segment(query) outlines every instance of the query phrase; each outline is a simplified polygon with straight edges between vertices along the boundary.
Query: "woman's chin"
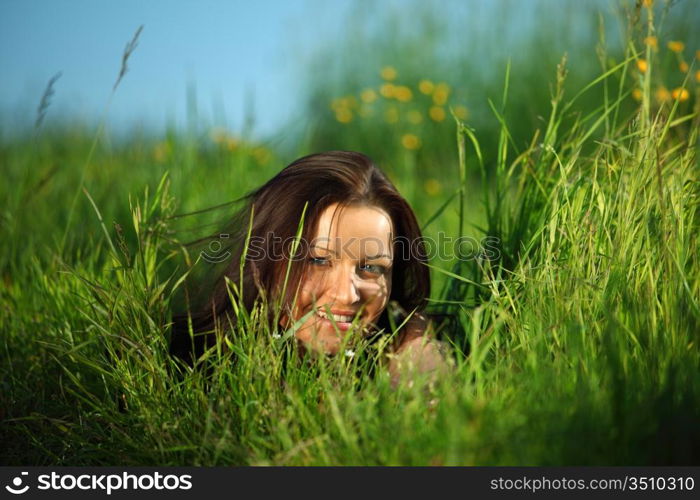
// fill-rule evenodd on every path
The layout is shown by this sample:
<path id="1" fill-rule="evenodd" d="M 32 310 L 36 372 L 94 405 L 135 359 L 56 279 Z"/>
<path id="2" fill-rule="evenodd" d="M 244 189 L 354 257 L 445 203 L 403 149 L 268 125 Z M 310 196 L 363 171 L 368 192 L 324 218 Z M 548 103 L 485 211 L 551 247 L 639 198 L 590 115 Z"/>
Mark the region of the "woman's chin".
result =
<path id="1" fill-rule="evenodd" d="M 311 338 L 298 338 L 302 345 L 306 351 L 321 354 L 334 355 L 338 353 L 340 349 L 343 340 L 341 336 L 334 332 L 318 335 Z"/>
<path id="2" fill-rule="evenodd" d="M 359 335 L 364 336 L 364 328 L 360 325 L 352 325 L 349 323 L 338 323 L 334 326 L 329 320 L 323 320 L 307 328 L 302 328 L 296 332 L 296 337 L 306 351 L 330 355 L 334 355 L 341 351 L 344 342 L 351 336 Z"/>
<path id="3" fill-rule="evenodd" d="M 340 351 L 345 338 L 347 335 L 347 331 L 337 330 L 330 325 L 321 324 L 315 327 L 312 332 L 297 332 L 297 338 L 301 343 L 305 350 L 317 353 L 321 353 L 329 355 L 335 355 Z"/>

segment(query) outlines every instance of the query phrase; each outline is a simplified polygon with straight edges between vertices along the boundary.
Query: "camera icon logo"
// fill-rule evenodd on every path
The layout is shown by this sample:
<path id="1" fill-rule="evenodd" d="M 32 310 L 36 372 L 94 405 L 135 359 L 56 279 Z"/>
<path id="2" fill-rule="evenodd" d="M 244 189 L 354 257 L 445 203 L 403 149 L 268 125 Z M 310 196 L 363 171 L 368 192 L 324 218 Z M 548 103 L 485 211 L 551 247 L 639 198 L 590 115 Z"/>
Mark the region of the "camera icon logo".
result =
<path id="1" fill-rule="evenodd" d="M 18 476 L 12 479 L 12 486 L 8 485 L 5 486 L 6 490 L 11 493 L 19 495 L 25 493 L 29 489 L 29 485 L 25 485 L 24 487 L 21 487 L 22 483 L 22 476 L 27 476 L 29 472 L 21 472 L 21 476 Z"/>
<path id="2" fill-rule="evenodd" d="M 211 241 L 208 247 L 209 252 L 204 250 L 200 252 L 201 257 L 207 262 L 214 264 L 220 263 L 230 258 L 232 254 L 227 250 L 225 250 L 221 241 L 229 238 L 230 234 L 219 234 L 219 240 L 215 240 Z"/>

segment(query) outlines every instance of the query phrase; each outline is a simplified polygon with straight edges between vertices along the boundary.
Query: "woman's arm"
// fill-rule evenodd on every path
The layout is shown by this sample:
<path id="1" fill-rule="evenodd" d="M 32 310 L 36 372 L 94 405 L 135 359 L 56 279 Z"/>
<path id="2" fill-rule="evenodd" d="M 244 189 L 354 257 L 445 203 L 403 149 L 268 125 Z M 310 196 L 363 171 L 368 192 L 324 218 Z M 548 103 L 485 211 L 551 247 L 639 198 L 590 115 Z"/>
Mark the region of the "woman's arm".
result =
<path id="1" fill-rule="evenodd" d="M 423 374 L 430 373 L 434 375 L 431 379 L 449 369 L 449 360 L 446 354 L 446 344 L 435 339 L 432 323 L 422 315 L 416 313 L 406 324 L 399 335 L 389 356 L 389 370 L 392 386 L 396 387 L 400 383 L 404 382 L 409 383 L 413 380 L 416 374 Z"/>

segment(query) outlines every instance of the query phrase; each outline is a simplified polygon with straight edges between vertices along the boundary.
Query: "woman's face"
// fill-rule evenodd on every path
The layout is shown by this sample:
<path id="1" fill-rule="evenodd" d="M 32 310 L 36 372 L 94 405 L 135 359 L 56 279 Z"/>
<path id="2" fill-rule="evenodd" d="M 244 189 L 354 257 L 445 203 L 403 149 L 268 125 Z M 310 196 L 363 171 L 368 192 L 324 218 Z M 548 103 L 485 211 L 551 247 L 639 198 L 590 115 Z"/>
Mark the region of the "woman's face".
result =
<path id="1" fill-rule="evenodd" d="M 296 338 L 309 350 L 333 354 L 337 353 L 346 337 L 361 336 L 370 324 L 375 321 L 386 307 L 391 290 L 393 253 L 392 242 L 393 227 L 389 215 L 381 208 L 363 205 L 338 206 L 334 203 L 321 214 L 315 236 L 308 244 L 307 268 L 301 284 L 293 314 L 294 322 L 313 311 L 296 332 Z M 358 317 L 359 327 L 350 332 L 351 322 Z"/>

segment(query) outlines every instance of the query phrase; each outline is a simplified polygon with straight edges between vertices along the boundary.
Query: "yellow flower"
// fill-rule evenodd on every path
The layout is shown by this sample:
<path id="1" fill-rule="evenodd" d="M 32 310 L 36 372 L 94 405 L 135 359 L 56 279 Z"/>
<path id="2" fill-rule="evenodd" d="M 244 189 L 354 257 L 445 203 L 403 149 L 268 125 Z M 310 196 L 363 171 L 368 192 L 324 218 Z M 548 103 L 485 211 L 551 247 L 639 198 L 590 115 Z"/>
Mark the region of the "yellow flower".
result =
<path id="1" fill-rule="evenodd" d="M 682 61 L 679 63 L 679 67 L 680 71 L 685 73 L 688 72 L 689 68 L 688 64 L 684 61 Z"/>
<path id="2" fill-rule="evenodd" d="M 265 165 L 270 161 L 271 157 L 271 152 L 264 147 L 260 146 L 253 149 L 252 155 L 259 165 Z"/>
<path id="3" fill-rule="evenodd" d="M 227 131 L 223 129 L 217 128 L 215 128 L 210 132 L 211 138 L 216 144 L 220 144 L 225 143 L 226 140 L 228 136 Z"/>
<path id="4" fill-rule="evenodd" d="M 644 39 L 644 43 L 648 46 L 649 46 L 653 49 L 657 49 L 658 47 L 658 41 L 657 37 L 653 36 L 649 36 Z"/>
<path id="5" fill-rule="evenodd" d="M 390 83 L 386 83 L 381 86 L 380 90 L 380 94 L 384 97 L 386 98 L 390 98 L 394 97 L 395 90 L 395 86 Z"/>
<path id="6" fill-rule="evenodd" d="M 432 120 L 436 122 L 440 122 L 444 120 L 446 115 L 444 109 L 441 107 L 436 106 L 432 106 L 429 111 L 429 114 Z"/>
<path id="7" fill-rule="evenodd" d="M 433 178 L 429 178 L 424 184 L 424 188 L 427 194 L 431 196 L 437 196 L 441 191 L 442 186 L 440 182 Z"/>
<path id="8" fill-rule="evenodd" d="M 700 83 L 700 70 L 698 70 L 697 72 L 696 70 L 695 76 L 696 82 Z"/>
<path id="9" fill-rule="evenodd" d="M 420 92 L 426 95 L 431 95 L 434 90 L 435 85 L 432 81 L 425 79 L 424 79 L 419 82 L 419 88 Z"/>
<path id="10" fill-rule="evenodd" d="M 335 115 L 337 121 L 341 123 L 347 123 L 351 122 L 353 118 L 353 114 L 351 110 L 345 107 L 340 107 L 342 108 L 337 109 Z"/>
<path id="11" fill-rule="evenodd" d="M 641 90 L 641 89 L 636 88 L 632 91 L 632 95 L 633 99 L 638 100 L 636 101 L 641 101 L 643 94 Z"/>
<path id="12" fill-rule="evenodd" d="M 679 41 L 669 41 L 667 45 L 670 50 L 676 53 L 681 53 L 684 49 L 685 46 L 683 42 Z"/>
<path id="13" fill-rule="evenodd" d="M 238 148 L 240 144 L 239 140 L 229 134 L 225 129 L 216 129 L 212 130 L 211 135 L 212 140 L 217 144 L 222 147 L 230 151 L 234 151 Z M 168 143 L 168 148 L 166 153 L 170 153 L 170 147 Z"/>
<path id="14" fill-rule="evenodd" d="M 414 134 L 409 133 L 404 135 L 403 135 L 401 140 L 403 147 L 409 150 L 417 150 L 420 146 L 420 139 Z"/>
<path id="15" fill-rule="evenodd" d="M 653 1 L 655 0 L 643 0 L 643 2 L 642 2 L 644 7 L 651 8 L 653 5 Z"/>
<path id="16" fill-rule="evenodd" d="M 644 73 L 646 72 L 648 68 L 648 64 L 646 60 L 644 59 L 638 59 L 636 62 L 637 67 L 640 72 Z"/>
<path id="17" fill-rule="evenodd" d="M 157 144 L 154 149 L 153 154 L 155 159 L 158 163 L 162 163 L 167 160 L 171 150 L 170 145 L 166 140 Z"/>
<path id="18" fill-rule="evenodd" d="M 337 112 L 340 108 L 353 108 L 357 107 L 357 99 L 353 96 L 343 96 L 345 97 L 336 98 L 332 100 L 331 105 L 331 109 Z"/>
<path id="19" fill-rule="evenodd" d="M 383 68 L 382 69 L 380 73 L 382 79 L 390 81 L 394 80 L 397 76 L 397 72 L 395 68 L 391 66 L 387 66 Z"/>
<path id="20" fill-rule="evenodd" d="M 680 88 L 677 88 L 672 91 L 672 95 L 673 99 L 676 99 L 682 102 L 687 100 L 689 97 L 689 93 L 687 89 L 682 88 L 678 87 Z"/>
<path id="21" fill-rule="evenodd" d="M 439 106 L 444 105 L 447 101 L 450 91 L 449 86 L 445 83 L 439 83 L 435 88 L 433 95 L 433 103 Z"/>
<path id="22" fill-rule="evenodd" d="M 664 86 L 660 86 L 655 93 L 655 96 L 658 102 L 662 103 L 667 101 L 671 98 L 671 94 Z"/>
<path id="23" fill-rule="evenodd" d="M 371 103 L 375 101 L 377 97 L 377 96 L 376 92 L 372 89 L 366 89 L 362 91 L 361 96 L 361 100 L 366 103 Z"/>
<path id="24" fill-rule="evenodd" d="M 454 112 L 458 119 L 465 120 L 468 116 L 468 111 L 466 107 L 459 105 L 454 108 Z"/>
<path id="25" fill-rule="evenodd" d="M 421 123 L 423 119 L 422 115 L 419 111 L 415 110 L 410 110 L 407 116 L 408 121 L 413 124 L 417 124 Z"/>
<path id="26" fill-rule="evenodd" d="M 412 92 L 408 87 L 404 86 L 395 87 L 394 95 L 396 99 L 402 102 L 406 102 L 412 100 Z"/>
<path id="27" fill-rule="evenodd" d="M 394 108 L 393 106 L 385 110 L 384 117 L 385 121 L 388 123 L 397 123 L 399 120 L 399 115 L 398 111 L 395 106 Z"/>

